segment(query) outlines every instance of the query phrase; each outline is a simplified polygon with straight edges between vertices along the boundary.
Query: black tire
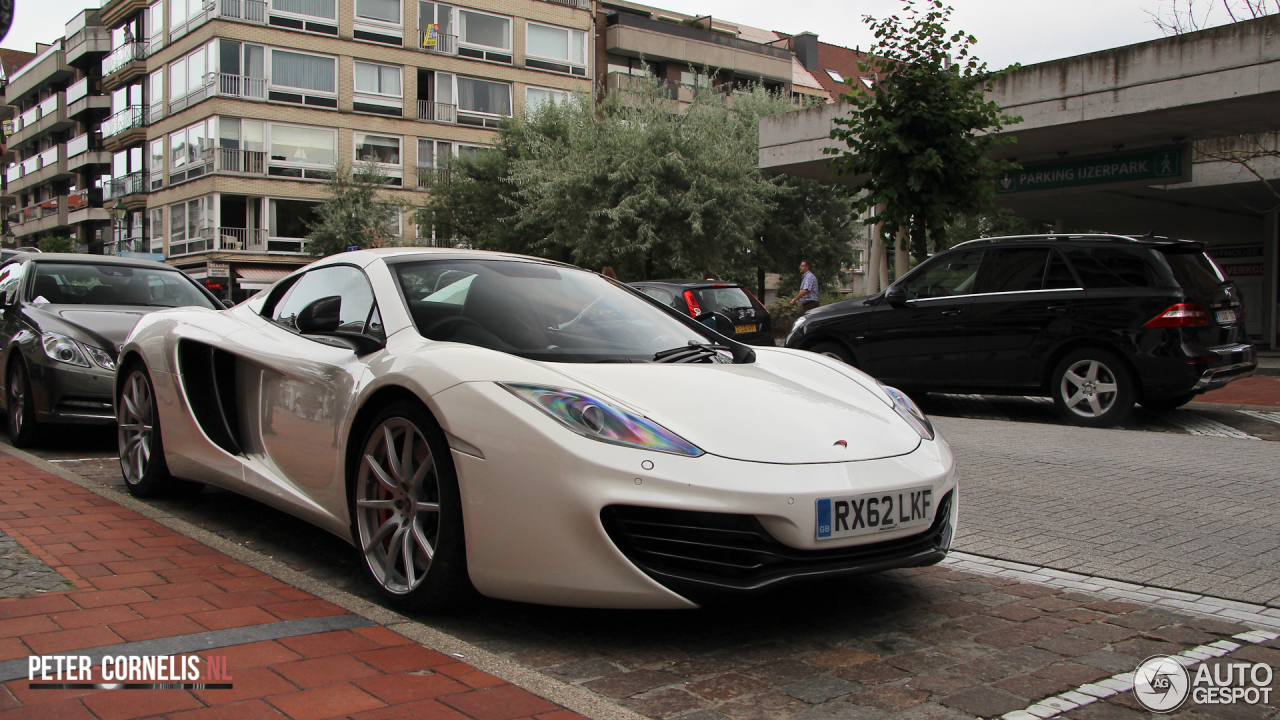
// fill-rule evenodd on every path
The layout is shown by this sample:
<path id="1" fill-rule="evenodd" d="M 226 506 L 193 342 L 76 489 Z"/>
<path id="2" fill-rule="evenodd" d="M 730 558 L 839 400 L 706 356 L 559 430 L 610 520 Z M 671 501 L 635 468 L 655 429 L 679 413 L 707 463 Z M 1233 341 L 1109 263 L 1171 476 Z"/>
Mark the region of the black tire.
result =
<path id="1" fill-rule="evenodd" d="M 1183 406 L 1196 397 L 1197 393 L 1186 393 L 1186 394 L 1156 398 L 1143 399 L 1140 403 L 1145 409 L 1157 412 L 1173 410 Z"/>
<path id="2" fill-rule="evenodd" d="M 184 497 L 196 494 L 204 488 L 203 484 L 173 477 L 170 473 L 164 455 L 163 442 L 153 384 L 145 365 L 135 361 L 120 373 L 124 379 L 117 391 L 118 454 L 126 487 L 131 494 L 139 498 L 165 497 Z"/>
<path id="3" fill-rule="evenodd" d="M 851 366 L 856 366 L 856 362 L 848 350 L 837 342 L 821 342 L 809 348 L 811 352 L 827 356 L 840 361 Z"/>
<path id="4" fill-rule="evenodd" d="M 1132 411 L 1135 401 L 1134 379 L 1128 369 L 1118 357 L 1107 351 L 1091 348 L 1085 348 L 1070 353 L 1059 362 L 1051 377 L 1050 392 L 1059 415 L 1070 424 L 1088 427 L 1109 427 L 1124 420 Z"/>
<path id="5" fill-rule="evenodd" d="M 450 610 L 476 595 L 467 571 L 463 514 L 456 473 L 444 433 L 426 409 L 416 402 L 400 399 L 382 410 L 368 425 L 348 464 L 348 500 L 352 534 L 363 573 L 378 589 L 388 605 L 399 610 L 414 612 Z M 408 446 L 411 459 L 406 469 L 401 457 Z M 392 452 L 388 452 L 387 432 L 392 436 Z M 417 431 L 406 447 L 406 435 Z"/>
<path id="6" fill-rule="evenodd" d="M 17 448 L 30 448 L 38 443 L 41 432 L 36 416 L 29 378 L 24 362 L 20 356 L 15 355 L 11 360 L 9 374 L 6 385 L 6 403 L 8 430 L 11 443 Z"/>

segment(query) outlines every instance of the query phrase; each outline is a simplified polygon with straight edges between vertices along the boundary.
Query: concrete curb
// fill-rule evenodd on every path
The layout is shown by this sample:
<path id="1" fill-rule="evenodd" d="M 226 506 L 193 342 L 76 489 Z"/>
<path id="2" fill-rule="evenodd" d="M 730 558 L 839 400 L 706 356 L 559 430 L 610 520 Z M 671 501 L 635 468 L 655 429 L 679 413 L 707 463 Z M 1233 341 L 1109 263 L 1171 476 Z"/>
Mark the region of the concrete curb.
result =
<path id="1" fill-rule="evenodd" d="M 237 544 L 137 499 L 1 442 L 0 451 L 22 460 L 43 471 L 79 486 L 203 544 L 291 586 L 334 604 L 436 651 L 455 657 L 480 670 L 502 679 L 533 694 L 593 720 L 649 720 L 640 714 L 610 702 L 583 688 L 567 684 L 471 644 L 442 631 L 314 579 L 280 562 Z"/>

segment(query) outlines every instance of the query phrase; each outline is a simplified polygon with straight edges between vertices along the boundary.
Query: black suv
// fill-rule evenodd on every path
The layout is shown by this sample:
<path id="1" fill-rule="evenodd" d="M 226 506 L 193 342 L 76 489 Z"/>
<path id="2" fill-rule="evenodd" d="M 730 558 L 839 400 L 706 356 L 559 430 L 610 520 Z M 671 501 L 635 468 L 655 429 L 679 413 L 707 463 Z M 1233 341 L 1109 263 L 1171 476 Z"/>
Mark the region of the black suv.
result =
<path id="1" fill-rule="evenodd" d="M 1050 396 L 1064 419 L 1077 425 L 1106 426 L 1122 420 L 1137 402 L 1156 410 L 1177 408 L 1199 394 L 1252 374 L 1256 368 L 1255 348 L 1245 342 L 1240 293 L 1206 254 L 1204 243 L 1150 236 L 1075 235 L 991 238 L 966 242 L 930 258 L 881 293 L 814 309 L 797 321 L 785 345 L 822 353 L 856 366 L 886 383 L 905 390 Z"/>
<path id="2" fill-rule="evenodd" d="M 633 287 L 684 314 L 703 321 L 722 334 L 748 345 L 775 345 L 770 317 L 766 309 L 744 285 L 704 280 L 655 280 L 632 283 Z"/>

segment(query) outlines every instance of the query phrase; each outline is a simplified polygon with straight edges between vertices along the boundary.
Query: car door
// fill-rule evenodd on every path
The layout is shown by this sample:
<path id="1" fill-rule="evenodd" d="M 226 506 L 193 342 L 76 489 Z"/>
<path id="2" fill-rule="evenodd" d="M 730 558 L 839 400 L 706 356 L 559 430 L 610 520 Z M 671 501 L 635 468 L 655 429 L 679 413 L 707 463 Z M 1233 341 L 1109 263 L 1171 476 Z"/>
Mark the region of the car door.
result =
<path id="1" fill-rule="evenodd" d="M 887 383 L 909 388 L 941 390 L 965 385 L 968 381 L 967 358 L 967 339 L 962 328 L 967 317 L 984 251 L 970 250 L 946 253 L 935 258 L 897 283 L 905 292 L 905 306 L 895 307 L 883 301 L 874 312 L 866 313 L 865 324 L 855 332 L 854 343 L 865 348 L 866 371 Z"/>
<path id="2" fill-rule="evenodd" d="M 351 348 L 329 338 L 299 335 L 295 321 L 299 313 L 313 301 L 336 296 L 341 298 L 339 330 L 377 335 L 383 332 L 378 309 L 369 281 L 359 268 L 345 265 L 333 265 L 306 272 L 276 298 L 269 298 L 262 311 L 267 320 L 256 329 L 228 338 L 239 347 L 228 348 L 249 362 L 239 363 L 239 383 L 244 392 L 245 420 L 248 424 L 246 454 L 246 483 L 268 489 L 278 478 L 288 482 L 291 490 L 315 504 L 313 509 L 344 507 L 345 491 L 339 460 L 349 405 L 367 371 L 367 362 L 379 353 L 360 358 Z"/>
<path id="3" fill-rule="evenodd" d="M 975 294 L 965 326 L 969 344 L 969 373 L 975 387 L 1015 389 L 1036 386 L 1041 357 L 1060 339 L 1070 334 L 1074 318 L 1084 298 L 1084 290 L 1058 252 L 1048 247 L 995 248 L 987 253 L 979 280 L 979 292 Z"/>

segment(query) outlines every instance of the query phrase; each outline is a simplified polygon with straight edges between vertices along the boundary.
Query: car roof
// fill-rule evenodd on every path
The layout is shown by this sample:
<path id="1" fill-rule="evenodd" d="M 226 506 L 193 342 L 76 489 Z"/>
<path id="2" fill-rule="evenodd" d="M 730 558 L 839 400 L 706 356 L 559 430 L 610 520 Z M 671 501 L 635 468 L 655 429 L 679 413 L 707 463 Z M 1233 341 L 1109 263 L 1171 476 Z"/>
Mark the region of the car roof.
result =
<path id="1" fill-rule="evenodd" d="M 318 260 L 307 267 L 318 267 L 334 264 L 351 264 L 364 267 L 379 260 L 389 263 L 395 263 L 421 259 L 454 260 L 465 259 L 510 260 L 539 263 L 574 269 L 582 269 L 568 264 L 543 258 L 504 252 L 456 248 L 418 247 L 390 247 L 386 248 L 374 248 L 334 254 Z"/>
<path id="2" fill-rule="evenodd" d="M 97 255 L 78 253 L 21 253 L 7 260 L 5 264 L 30 261 L 40 264 L 49 263 L 99 265 L 112 265 L 153 269 L 180 272 L 177 268 L 160 262 L 142 259 L 104 255 Z"/>
<path id="3" fill-rule="evenodd" d="M 690 288 L 731 287 L 742 287 L 741 283 L 717 280 L 673 279 L 666 279 L 662 280 L 655 280 L 639 281 L 629 284 L 634 285 L 669 285 Z"/>
<path id="4" fill-rule="evenodd" d="M 979 245 L 1022 242 L 1034 243 L 1047 242 L 1091 242 L 1137 244 L 1158 247 L 1170 247 L 1190 249 L 1204 249 L 1205 242 L 1165 237 L 1152 234 L 1142 235 L 1119 235 L 1099 233 L 1083 233 L 1081 234 L 1057 234 L 1008 236 L 981 238 L 957 244 L 954 248 Z"/>

